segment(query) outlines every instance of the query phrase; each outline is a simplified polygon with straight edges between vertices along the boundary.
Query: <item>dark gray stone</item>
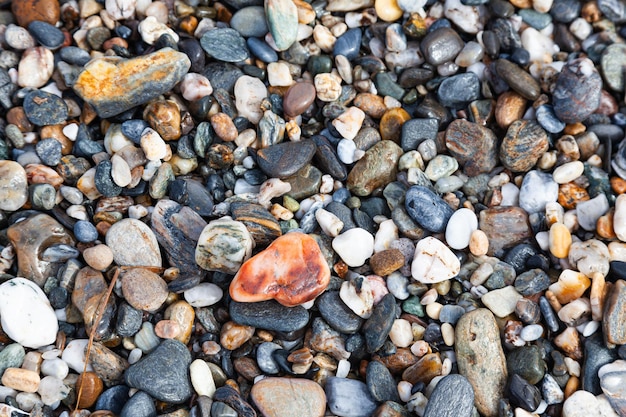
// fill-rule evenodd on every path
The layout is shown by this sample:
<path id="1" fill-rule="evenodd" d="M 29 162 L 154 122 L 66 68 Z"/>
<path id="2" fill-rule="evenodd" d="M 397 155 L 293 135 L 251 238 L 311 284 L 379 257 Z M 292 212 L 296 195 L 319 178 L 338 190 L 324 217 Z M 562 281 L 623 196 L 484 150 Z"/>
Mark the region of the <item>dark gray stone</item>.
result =
<path id="1" fill-rule="evenodd" d="M 385 295 L 381 301 L 376 305 L 370 317 L 365 323 L 361 329 L 366 341 L 367 351 L 370 353 L 374 353 L 382 347 L 388 336 L 396 316 L 396 310 L 395 297 L 390 293 Z"/>
<path id="2" fill-rule="evenodd" d="M 340 332 L 350 334 L 357 332 L 360 328 L 363 322 L 363 319 L 354 313 L 341 299 L 338 291 L 326 291 L 317 299 L 317 305 L 321 315 L 331 327 Z"/>
<path id="3" fill-rule="evenodd" d="M 117 415 L 119 415 L 128 399 L 129 387 L 125 385 L 117 385 L 112 387 L 111 387 L 102 392 L 98 398 L 94 407 L 95 410 L 107 410 L 112 412 Z"/>
<path id="4" fill-rule="evenodd" d="M 377 361 L 370 361 L 367 366 L 366 373 L 366 383 L 370 393 L 374 399 L 379 402 L 391 401 L 398 402 L 400 401 L 396 385 L 397 385 L 390 371 L 381 363 Z"/>
<path id="5" fill-rule="evenodd" d="M 329 408 L 332 413 L 342 417 L 370 417 L 377 406 L 370 394 L 366 384 L 360 381 L 351 379 L 343 378 L 331 377 L 326 380 L 325 391 Z"/>
<path id="6" fill-rule="evenodd" d="M 598 371 L 601 367 L 618 359 L 617 349 L 611 349 L 607 348 L 600 333 L 597 333 L 586 340 L 584 344 L 584 357 L 582 377 L 582 389 L 597 395 L 602 393 Z"/>
<path id="7" fill-rule="evenodd" d="M 306 326 L 309 320 L 309 315 L 307 310 L 301 306 L 293 307 L 286 307 L 273 300 L 250 303 L 242 303 L 231 301 L 229 308 L 229 312 L 232 320 L 236 323 L 273 331 L 288 332 L 299 330 Z"/>
<path id="8" fill-rule="evenodd" d="M 534 384 L 538 383 L 543 377 L 548 367 L 542 357 L 540 349 L 534 345 L 529 346 L 524 346 L 511 351 L 507 356 L 507 367 L 509 374 L 517 374 L 531 383 Z"/>
<path id="9" fill-rule="evenodd" d="M 297 142 L 284 142 L 276 144 L 260 150 L 257 154 L 257 162 L 260 169 L 270 177 L 281 178 L 286 178 L 291 176 L 304 167 L 309 163 L 315 154 L 316 150 L 315 142 L 308 140 Z"/>
<path id="10" fill-rule="evenodd" d="M 407 192 L 405 199 L 405 207 L 409 216 L 425 229 L 436 233 L 440 233 L 444 231 L 454 211 L 443 199 L 427 188 L 422 186 L 412 186 Z"/>
<path id="11" fill-rule="evenodd" d="M 427 118 L 425 119 L 413 119 L 409 120 L 402 125 L 401 146 L 405 152 L 417 149 L 420 143 L 429 139 L 434 141 L 436 140 L 439 126 L 437 119 Z"/>
<path id="12" fill-rule="evenodd" d="M 249 55 L 245 40 L 237 31 L 231 28 L 217 28 L 206 32 L 200 39 L 200 44 L 207 54 L 217 60 L 232 63 L 243 61 L 249 58 Z"/>
<path id="13" fill-rule="evenodd" d="M 35 125 L 40 126 L 53 125 L 60 124 L 67 120 L 68 114 L 68 108 L 64 101 L 58 96 L 54 94 L 39 90 L 34 90 L 25 95 L 23 106 L 25 114 L 29 121 Z"/>
<path id="14" fill-rule="evenodd" d="M 517 374 L 512 374 L 509 379 L 509 383 L 508 388 L 510 397 L 509 398 L 512 405 L 520 407 L 528 411 L 535 411 L 541 402 L 541 393 L 539 389 Z"/>
<path id="15" fill-rule="evenodd" d="M 456 109 L 462 109 L 471 102 L 480 98 L 480 81 L 477 76 L 473 73 L 468 72 L 452 76 L 443 80 L 439 86 L 437 93 L 437 97 L 440 103 L 444 106 Z"/>
<path id="16" fill-rule="evenodd" d="M 132 396 L 125 404 L 120 413 L 120 417 L 157 417 L 157 412 L 156 407 L 152 398 L 146 393 L 142 391 L 139 391 Z"/>
<path id="17" fill-rule="evenodd" d="M 450 374 L 439 381 L 435 387 L 431 395 L 424 413 L 424 417 L 471 417 L 473 414 L 474 391 L 470 383 L 464 376 L 457 374 Z"/>

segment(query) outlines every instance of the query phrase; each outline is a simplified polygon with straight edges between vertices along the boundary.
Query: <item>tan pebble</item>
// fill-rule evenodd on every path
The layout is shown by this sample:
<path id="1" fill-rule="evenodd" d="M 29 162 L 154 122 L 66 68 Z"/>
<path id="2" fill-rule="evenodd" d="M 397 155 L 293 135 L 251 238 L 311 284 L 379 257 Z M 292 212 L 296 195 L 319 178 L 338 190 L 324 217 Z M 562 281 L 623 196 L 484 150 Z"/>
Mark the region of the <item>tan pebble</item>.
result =
<path id="1" fill-rule="evenodd" d="M 173 303 L 164 311 L 164 320 L 173 320 L 177 322 L 181 329 L 180 334 L 175 337 L 175 339 L 185 344 L 189 342 L 194 325 L 195 313 L 194 308 L 185 301 L 181 300 Z"/>
<path id="2" fill-rule="evenodd" d="M 83 252 L 83 257 L 86 263 L 95 270 L 102 271 L 108 268 L 112 264 L 113 260 L 113 253 L 109 247 L 103 244 L 101 244 L 85 249 Z"/>
<path id="3" fill-rule="evenodd" d="M 619 242 L 615 241 L 616 242 L 610 242 L 608 246 L 610 261 L 619 261 L 626 262 L 626 243 Z"/>
<path id="4" fill-rule="evenodd" d="M 572 237 L 570 232 L 564 224 L 560 223 L 554 223 L 551 227 L 549 233 L 549 238 L 550 252 L 556 257 L 561 259 L 567 257 L 569 252 L 570 247 L 572 243 Z"/>
<path id="5" fill-rule="evenodd" d="M 580 161 L 573 161 L 564 164 L 556 168 L 553 172 L 553 180 L 559 184 L 565 184 L 573 181 L 583 174 L 584 170 L 584 164 Z"/>
<path id="6" fill-rule="evenodd" d="M 40 377 L 38 373 L 30 370 L 18 368 L 7 368 L 4 372 L 1 379 L 2 384 L 6 387 L 14 389 L 18 391 L 32 393 L 37 392 L 40 382 Z"/>
<path id="7" fill-rule="evenodd" d="M 577 299 L 583 295 L 586 290 L 591 284 L 591 282 L 587 276 L 577 271 L 566 269 L 560 275 L 558 281 L 549 286 L 549 290 L 557 299 L 562 304 L 566 304 Z"/>
<path id="8" fill-rule="evenodd" d="M 80 400 L 77 404 L 77 408 L 87 408 L 92 406 L 96 401 L 102 392 L 104 387 L 102 379 L 94 372 L 86 372 L 79 375 L 76 384 L 76 392 L 82 387 Z"/>
<path id="9" fill-rule="evenodd" d="M 313 33 L 313 37 L 317 46 L 323 51 L 328 53 L 332 52 L 336 39 L 330 30 L 326 27 L 319 24 L 314 27 Z"/>
<path id="10" fill-rule="evenodd" d="M 482 230 L 478 229 L 472 232 L 470 236 L 469 248 L 472 255 L 477 256 L 482 256 L 487 254 L 489 246 L 489 241 L 487 236 Z"/>
<path id="11" fill-rule="evenodd" d="M 602 19 L 603 15 L 601 11 L 598 6 L 597 1 L 589 1 L 583 5 L 581 11 L 581 15 L 587 22 L 592 23 L 597 22 Z"/>
<path id="12" fill-rule="evenodd" d="M 150 312 L 154 312 L 160 308 L 166 300 L 168 293 L 167 285 L 163 279 L 153 272 L 142 268 L 132 268 L 125 273 L 122 277 L 122 290 L 124 297 L 128 303 L 137 309 Z"/>
<path id="13" fill-rule="evenodd" d="M 146 158 L 150 161 L 158 161 L 165 158 L 167 155 L 167 147 L 165 142 L 158 133 L 158 132 L 152 129 L 147 128 L 141 136 L 140 143 L 141 147 L 144 152 Z"/>
<path id="14" fill-rule="evenodd" d="M 626 180 L 616 176 L 617 177 L 612 177 L 610 180 L 611 187 L 614 192 L 618 194 L 621 194 L 626 193 Z"/>
<path id="15" fill-rule="evenodd" d="M 49 49 L 40 46 L 27 49 L 22 55 L 18 68 L 18 83 L 20 87 L 29 87 L 36 88 L 43 87 L 48 81 L 52 75 L 54 70 L 54 57 L 52 53 Z"/>
<path id="16" fill-rule="evenodd" d="M 375 94 L 367 93 L 359 93 L 354 100 L 353 104 L 357 107 L 364 111 L 368 116 L 375 118 L 381 118 L 385 113 L 387 109 L 384 102 L 383 98 Z"/>
<path id="17" fill-rule="evenodd" d="M 500 95 L 497 100 L 495 112 L 495 117 L 499 127 L 506 129 L 515 121 L 522 118 L 526 109 L 527 101 L 526 99 L 517 93 L 512 91 L 508 91 Z"/>
<path id="18" fill-rule="evenodd" d="M 214 129 L 217 136 L 223 140 L 228 142 L 233 141 L 237 138 L 238 132 L 231 117 L 221 112 L 211 116 L 211 124 Z"/>
<path id="19" fill-rule="evenodd" d="M 509 2 L 520 9 L 525 9 L 533 7 L 532 6 L 532 0 L 513 0 Z"/>
<path id="20" fill-rule="evenodd" d="M 44 165 L 38 164 L 30 164 L 25 167 L 25 169 L 29 184 L 49 184 L 58 189 L 63 183 L 63 178 L 53 169 Z"/>
<path id="21" fill-rule="evenodd" d="M 581 360 L 583 356 L 583 347 L 580 338 L 579 334 L 575 327 L 567 327 L 563 332 L 554 338 L 554 344 L 564 352 L 568 356 L 576 360 Z"/>
<path id="22" fill-rule="evenodd" d="M 225 349 L 234 350 L 240 347 L 254 335 L 255 328 L 250 326 L 240 325 L 234 322 L 230 321 L 222 326 L 220 337 L 220 343 Z"/>
<path id="23" fill-rule="evenodd" d="M 613 239 L 617 237 L 614 231 L 613 225 L 614 223 L 614 210 L 612 209 L 607 213 L 599 217 L 596 224 L 596 230 L 599 236 L 606 239 Z"/>
<path id="24" fill-rule="evenodd" d="M 607 285 L 603 273 L 597 272 L 593 274 L 591 282 L 590 299 L 591 310 L 592 316 L 592 320 L 598 321 L 602 321 L 606 299 L 609 291 L 610 285 Z"/>
<path id="25" fill-rule="evenodd" d="M 291 74 L 289 70 L 289 66 L 282 62 L 272 62 L 267 65 L 267 71 L 268 81 L 270 86 L 287 87 L 291 86 L 294 82 Z"/>
<path id="26" fill-rule="evenodd" d="M 586 131 L 586 126 L 581 122 L 571 124 L 567 124 L 564 130 L 564 133 L 570 135 L 578 135 Z"/>
<path id="27" fill-rule="evenodd" d="M 374 5 L 376 13 L 380 19 L 386 22 L 392 22 L 401 18 L 403 14 L 403 10 L 398 6 L 397 0 L 376 0 Z"/>
<path id="28" fill-rule="evenodd" d="M 356 107 L 351 107 L 332 121 L 332 124 L 342 136 L 347 139 L 355 139 L 362 125 L 365 118 L 365 113 L 360 109 Z"/>
<path id="29" fill-rule="evenodd" d="M 315 76 L 314 82 L 315 88 L 317 92 L 317 98 L 322 101 L 329 102 L 337 100 L 341 94 L 341 78 L 330 73 L 322 73 Z"/>
<path id="30" fill-rule="evenodd" d="M 209 355 L 215 355 L 221 351 L 221 347 L 218 342 L 212 341 L 207 341 L 202 344 L 202 350 L 204 354 Z"/>
<path id="31" fill-rule="evenodd" d="M 578 377 L 574 376 L 570 376 L 570 377 L 567 382 L 564 391 L 564 398 L 566 399 L 570 397 L 575 392 L 579 390 L 580 386 L 580 381 Z"/>
<path id="32" fill-rule="evenodd" d="M 156 335 L 161 338 L 166 339 L 172 339 L 179 335 L 181 331 L 180 326 L 177 321 L 169 320 L 160 320 L 155 326 L 154 330 Z"/>
<path id="33" fill-rule="evenodd" d="M 147 105 L 143 114 L 144 118 L 156 132 L 158 132 L 162 139 L 167 141 L 179 139 L 182 133 L 181 128 L 181 116 L 179 106 L 173 100 L 158 100 Z"/>
<path id="34" fill-rule="evenodd" d="M 310 4 L 303 0 L 294 0 L 294 4 L 295 4 L 297 8 L 298 18 L 298 22 L 302 24 L 307 25 L 315 20 L 316 14 L 313 8 Z"/>

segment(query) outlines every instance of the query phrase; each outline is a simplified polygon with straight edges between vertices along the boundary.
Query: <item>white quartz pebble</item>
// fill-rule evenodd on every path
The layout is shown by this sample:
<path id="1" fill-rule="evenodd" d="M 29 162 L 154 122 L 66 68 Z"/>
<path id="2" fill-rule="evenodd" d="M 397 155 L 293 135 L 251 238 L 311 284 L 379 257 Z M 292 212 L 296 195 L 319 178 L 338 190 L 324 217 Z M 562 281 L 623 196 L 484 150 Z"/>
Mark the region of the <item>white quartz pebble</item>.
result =
<path id="1" fill-rule="evenodd" d="M 253 124 L 258 124 L 263 115 L 263 110 L 261 110 L 260 105 L 261 101 L 268 96 L 268 92 L 262 80 L 250 76 L 244 75 L 239 77 L 234 87 L 235 103 L 239 115 L 246 118 Z"/>
<path id="2" fill-rule="evenodd" d="M 382 222 L 379 225 L 378 231 L 376 233 L 374 241 L 374 253 L 389 249 L 392 243 L 399 238 L 398 232 L 398 228 L 393 220 L 389 219 Z"/>
<path id="3" fill-rule="evenodd" d="M 210 369 L 207 363 L 201 359 L 195 359 L 190 366 L 190 378 L 194 389 L 198 395 L 203 395 L 212 398 L 216 390 L 216 386 Z"/>
<path id="4" fill-rule="evenodd" d="M 451 248 L 460 250 L 465 248 L 469 245 L 470 237 L 473 231 L 478 229 L 478 223 L 476 215 L 472 210 L 465 208 L 461 208 L 453 213 L 448 222 L 445 234 L 446 242 Z"/>
<path id="5" fill-rule="evenodd" d="M 411 271 L 413 278 L 422 283 L 429 284 L 435 283 L 447 280 L 457 275 L 460 270 L 460 261 L 452 251 L 441 241 L 431 236 L 421 240 L 417 243 L 413 261 L 411 267 Z"/>
<path id="6" fill-rule="evenodd" d="M 139 23 L 138 30 L 141 36 L 143 41 L 152 46 L 161 36 L 165 34 L 169 35 L 173 38 L 175 42 L 179 42 L 179 35 L 165 24 L 160 22 L 153 16 L 148 16 Z"/>
<path id="7" fill-rule="evenodd" d="M 206 307 L 214 304 L 221 300 L 223 293 L 222 289 L 213 283 L 200 283 L 194 287 L 184 291 L 184 299 L 193 307 Z"/>
<path id="8" fill-rule="evenodd" d="M 203 97 L 211 95 L 213 93 L 213 89 L 209 79 L 202 74 L 194 73 L 188 73 L 183 78 L 179 86 L 182 95 L 185 100 L 191 101 L 195 101 Z"/>
<path id="9" fill-rule="evenodd" d="M 46 376 L 53 376 L 62 380 L 68 375 L 69 371 L 69 367 L 67 363 L 63 360 L 59 358 L 52 359 L 47 359 L 42 362 L 41 367 L 41 373 Z"/>
<path id="10" fill-rule="evenodd" d="M 505 317 L 514 312 L 517 302 L 523 297 L 514 287 L 509 285 L 503 288 L 491 291 L 482 296 L 481 300 L 486 307 L 495 315 L 501 318 Z"/>
<path id="11" fill-rule="evenodd" d="M 0 318 L 3 331 L 14 341 L 26 347 L 37 348 L 51 344 L 55 342 L 58 329 L 58 321 L 47 297 L 40 287 L 32 281 L 18 277 L 10 280 L 0 285 Z"/>
<path id="12" fill-rule="evenodd" d="M 574 180 L 582 175 L 584 171 L 584 164 L 580 161 L 571 161 L 560 166 L 554 169 L 553 174 L 553 178 L 556 183 L 561 184 L 565 184 L 570 182 Z"/>
<path id="13" fill-rule="evenodd" d="M 354 139 L 359 131 L 365 118 L 365 113 L 357 107 L 351 107 L 332 121 L 332 124 L 342 137 L 348 139 Z"/>
<path id="14" fill-rule="evenodd" d="M 617 197 L 615 204 L 615 211 L 613 223 L 614 231 L 618 239 L 623 242 L 626 242 L 626 194 L 622 194 Z"/>
<path id="15" fill-rule="evenodd" d="M 69 387 L 63 383 L 63 380 L 53 376 L 47 376 L 42 378 L 40 382 L 39 387 L 37 392 L 41 397 L 42 402 L 46 405 L 51 406 L 56 402 L 64 399 L 68 396 L 71 391 L 70 387 Z"/>
<path id="16" fill-rule="evenodd" d="M 341 286 L 339 294 L 341 299 L 354 313 L 363 318 L 367 319 L 371 315 L 374 303 L 374 298 L 368 278 L 363 278 L 360 284 L 359 292 L 351 281 L 344 281 Z"/>
<path id="17" fill-rule="evenodd" d="M 64 349 L 61 357 L 63 361 L 65 361 L 71 369 L 78 373 L 82 373 L 84 368 L 85 362 L 85 349 L 88 344 L 88 339 L 74 339 L 69 342 Z M 86 370 L 90 372 L 93 371 L 91 364 L 88 364 Z"/>
<path id="18" fill-rule="evenodd" d="M 331 237 L 336 237 L 344 227 L 344 223 L 334 214 L 322 208 L 315 211 L 315 217 L 323 232 L 327 235 Z"/>
<path id="19" fill-rule="evenodd" d="M 142 132 L 140 141 L 141 147 L 146 157 L 150 161 L 157 161 L 162 159 L 166 156 L 168 152 L 166 143 L 156 131 L 150 128 L 147 128 Z"/>
<path id="20" fill-rule="evenodd" d="M 332 246 L 335 251 L 346 264 L 351 267 L 355 267 L 362 266 L 370 258 L 374 251 L 374 238 L 367 230 L 360 228 L 353 228 L 335 237 L 332 242 Z"/>
<path id="21" fill-rule="evenodd" d="M 268 81 L 271 86 L 287 87 L 292 85 L 294 81 L 293 81 L 288 65 L 282 62 L 272 62 L 267 65 L 267 71 Z"/>
<path id="22" fill-rule="evenodd" d="M 413 336 L 410 322 L 404 319 L 396 319 L 393 323 L 389 336 L 392 342 L 396 347 L 405 348 L 410 346 L 413 342 Z"/>

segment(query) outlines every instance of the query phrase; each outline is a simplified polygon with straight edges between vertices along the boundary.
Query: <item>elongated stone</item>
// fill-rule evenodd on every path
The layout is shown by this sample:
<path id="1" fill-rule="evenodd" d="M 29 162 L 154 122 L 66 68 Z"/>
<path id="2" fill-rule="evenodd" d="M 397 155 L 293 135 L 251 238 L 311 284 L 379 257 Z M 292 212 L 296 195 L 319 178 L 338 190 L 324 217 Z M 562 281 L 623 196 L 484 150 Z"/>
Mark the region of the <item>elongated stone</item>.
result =
<path id="1" fill-rule="evenodd" d="M 269 29 L 278 50 L 281 51 L 288 49 L 297 39 L 298 25 L 298 11 L 296 6 L 292 0 L 267 0 L 265 3 L 265 12 Z"/>
<path id="2" fill-rule="evenodd" d="M 479 308 L 463 315 L 457 324 L 455 337 L 456 343 L 455 348 L 458 366 L 460 374 L 466 377 L 474 389 L 475 397 L 474 403 L 478 411 L 483 415 L 489 417 L 498 417 L 498 408 L 499 402 L 503 397 L 507 376 L 506 360 L 501 346 L 499 330 L 495 318 L 488 309 Z"/>
<path id="3" fill-rule="evenodd" d="M 626 281 L 620 279 L 615 283 L 611 292 L 607 298 L 603 322 L 603 331 L 607 346 L 621 345 L 626 343 Z"/>
<path id="4" fill-rule="evenodd" d="M 88 63 L 78 77 L 73 87 L 75 92 L 92 106 L 101 118 L 111 117 L 137 106 L 148 102 L 171 90 L 181 80 L 190 68 L 191 63 L 186 54 L 175 51 L 169 48 L 164 48 L 153 53 L 129 59 L 114 57 L 97 58 Z"/>
<path id="5" fill-rule="evenodd" d="M 348 175 L 347 184 L 347 188 L 353 193 L 358 196 L 369 196 L 376 188 L 383 187 L 395 179 L 397 171 L 397 164 L 399 159 L 403 152 L 401 148 L 392 141 L 387 140 L 379 142 L 367 151 L 362 159 L 358 161 Z"/>

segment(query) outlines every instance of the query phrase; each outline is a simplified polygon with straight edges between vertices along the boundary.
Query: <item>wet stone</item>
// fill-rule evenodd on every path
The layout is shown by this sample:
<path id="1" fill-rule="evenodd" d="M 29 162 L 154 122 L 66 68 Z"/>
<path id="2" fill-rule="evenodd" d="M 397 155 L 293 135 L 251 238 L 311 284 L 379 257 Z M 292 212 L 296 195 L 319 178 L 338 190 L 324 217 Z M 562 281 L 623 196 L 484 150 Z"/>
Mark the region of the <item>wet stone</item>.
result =
<path id="1" fill-rule="evenodd" d="M 496 70 L 499 76 L 515 91 L 525 98 L 532 100 L 536 100 L 540 92 L 540 87 L 538 83 L 531 75 L 515 64 L 505 59 L 499 59 L 496 63 Z"/>
<path id="2" fill-rule="evenodd" d="M 553 94 L 553 103 L 556 116 L 562 121 L 566 123 L 575 123 L 583 120 L 593 113 L 598 107 L 600 103 L 602 80 L 592 61 L 587 58 L 581 58 L 567 63 L 558 76 Z"/>
<path id="3" fill-rule="evenodd" d="M 467 379 L 461 375 L 456 374 L 452 374 L 445 377 L 438 382 L 429 399 L 428 404 L 424 413 L 424 417 L 469 417 L 473 415 L 474 397 L 474 391 L 471 385 Z"/>
<path id="4" fill-rule="evenodd" d="M 112 387 L 105 390 L 98 398 L 95 405 L 95 410 L 107 410 L 112 412 L 118 415 L 121 411 L 128 398 L 129 387 L 124 385 L 117 385 Z"/>
<path id="5" fill-rule="evenodd" d="M 366 382 L 370 393 L 374 399 L 379 402 L 391 401 L 398 402 L 400 401 L 393 376 L 392 375 L 388 368 L 378 361 L 371 361 L 368 365 L 366 371 Z"/>
<path id="6" fill-rule="evenodd" d="M 38 126 L 54 125 L 63 123 L 68 118 L 68 111 L 67 106 L 63 100 L 58 96 L 41 90 L 33 90 L 26 95 L 23 106 L 27 117 L 30 122 Z"/>
<path id="7" fill-rule="evenodd" d="M 362 36 L 360 28 L 353 28 L 345 32 L 342 36 L 337 38 L 333 48 L 333 55 L 340 55 L 345 56 L 348 60 L 352 60 L 358 57 L 361 41 Z"/>
<path id="8" fill-rule="evenodd" d="M 396 312 L 395 297 L 391 294 L 387 294 L 383 298 L 375 307 L 370 317 L 364 324 L 362 328 L 362 332 L 365 337 L 367 349 L 367 351 L 371 353 L 375 352 L 382 347 L 392 327 Z"/>
<path id="9" fill-rule="evenodd" d="M 279 224 L 273 216 L 263 207 L 257 204 L 247 203 L 233 203 L 231 206 L 231 212 L 233 219 L 244 224 L 254 241 L 256 245 L 262 246 L 267 245 L 282 234 Z"/>
<path id="10" fill-rule="evenodd" d="M 206 32 L 200 39 L 200 44 L 207 54 L 217 60 L 225 62 L 233 63 L 246 60 L 249 56 L 244 38 L 235 30 L 230 28 L 219 28 Z"/>
<path id="11" fill-rule="evenodd" d="M 407 192 L 405 199 L 405 206 L 409 216 L 425 229 L 434 232 L 444 232 L 448 222 L 453 213 L 453 211 L 441 197 L 437 196 L 434 192 L 422 186 L 412 186 Z"/>
<path id="12" fill-rule="evenodd" d="M 190 208 L 201 216 L 209 216 L 212 214 L 213 206 L 213 198 L 205 186 L 198 181 L 190 179 L 178 179 L 169 184 L 169 195 L 171 199 Z"/>
<path id="13" fill-rule="evenodd" d="M 456 109 L 460 109 L 463 108 L 471 102 L 480 98 L 480 82 L 477 76 L 473 73 L 463 73 L 446 78 L 440 85 L 437 91 L 437 98 L 442 105 Z"/>
<path id="14" fill-rule="evenodd" d="M 420 48 L 425 60 L 430 64 L 436 66 L 454 60 L 457 54 L 463 49 L 464 43 L 460 36 L 454 29 L 447 27 L 441 27 L 429 32 L 420 43 Z"/>
<path id="15" fill-rule="evenodd" d="M 513 350 L 507 354 L 507 367 L 509 374 L 517 374 L 532 384 L 537 384 L 543 378 L 547 368 L 546 363 L 542 357 L 542 354 L 538 346 L 534 346 L 524 346 Z"/>
<path id="16" fill-rule="evenodd" d="M 360 381 L 345 378 L 329 377 L 326 383 L 325 390 L 330 411 L 335 414 L 341 417 L 363 417 L 370 416 L 376 408 L 376 404 L 370 394 L 366 384 Z"/>
<path id="17" fill-rule="evenodd" d="M 139 391 L 129 398 L 119 413 L 120 417 L 151 417 L 156 415 L 157 413 L 153 398 L 145 392 Z"/>
<path id="18" fill-rule="evenodd" d="M 338 291 L 326 291 L 317 299 L 317 305 L 321 315 L 332 328 L 342 333 L 349 334 L 353 334 L 359 330 L 363 322 L 363 320 L 350 309 L 341 299 Z"/>
<path id="19" fill-rule="evenodd" d="M 286 307 L 272 300 L 259 302 L 251 303 L 230 302 L 229 311 L 232 320 L 239 324 L 272 331 L 286 332 L 286 333 L 299 330 L 306 326 L 309 320 L 309 315 L 306 309 L 300 306 L 292 307 Z"/>
<path id="20" fill-rule="evenodd" d="M 298 142 L 287 142 L 276 144 L 260 150 L 257 154 L 257 162 L 259 166 L 269 177 L 278 178 L 286 178 L 291 176 L 308 164 L 315 154 L 316 150 L 315 142 L 308 140 Z"/>
<path id="21" fill-rule="evenodd" d="M 125 381 L 129 386 L 146 392 L 156 399 L 177 404 L 185 402 L 192 394 L 191 385 L 189 381 L 189 366 L 191 362 L 191 357 L 185 345 L 173 339 L 166 339 L 153 351 L 135 364 L 131 365 L 125 373 Z"/>

